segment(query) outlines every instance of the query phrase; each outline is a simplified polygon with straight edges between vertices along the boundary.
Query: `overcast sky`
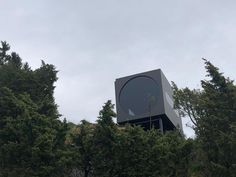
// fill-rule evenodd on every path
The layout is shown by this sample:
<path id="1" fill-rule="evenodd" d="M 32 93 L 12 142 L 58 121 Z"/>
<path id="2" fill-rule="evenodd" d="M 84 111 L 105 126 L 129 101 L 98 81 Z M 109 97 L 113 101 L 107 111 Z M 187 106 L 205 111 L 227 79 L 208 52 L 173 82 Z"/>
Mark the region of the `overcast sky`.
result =
<path id="1" fill-rule="evenodd" d="M 103 103 L 110 99 L 115 103 L 114 82 L 116 78 L 150 70 L 161 68 L 169 81 L 173 81 L 180 87 L 200 88 L 200 80 L 205 78 L 204 62 L 200 59 L 203 57 L 208 59 L 230 78 L 235 80 L 236 56 L 236 1 L 232 0 L 223 1 L 219 0 L 120 0 L 43 0 L 36 1 L 30 0 L 0 0 L 0 40 L 6 40 L 11 46 L 12 51 L 15 51 L 34 68 L 39 67 L 42 59 L 47 63 L 54 64 L 59 71 L 59 79 L 56 85 L 55 95 L 60 113 L 70 121 L 77 123 L 83 118 L 94 122 Z M 186 136 L 193 136 L 193 131 L 185 127 Z M 184 124 L 189 120 L 183 120 Z"/>

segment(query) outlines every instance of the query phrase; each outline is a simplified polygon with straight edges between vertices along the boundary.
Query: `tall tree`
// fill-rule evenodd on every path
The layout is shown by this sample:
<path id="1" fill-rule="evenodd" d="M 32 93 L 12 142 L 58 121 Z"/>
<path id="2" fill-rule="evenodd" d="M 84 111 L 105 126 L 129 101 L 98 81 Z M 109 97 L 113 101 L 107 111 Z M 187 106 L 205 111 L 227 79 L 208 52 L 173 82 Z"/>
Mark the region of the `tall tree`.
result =
<path id="1" fill-rule="evenodd" d="M 115 152 L 114 151 L 115 136 L 117 128 L 114 122 L 113 123 L 113 119 L 116 115 L 114 111 L 114 106 L 111 102 L 111 100 L 108 100 L 104 105 L 102 109 L 99 113 L 99 117 L 98 118 L 94 136 L 94 148 L 95 154 L 92 164 L 93 162 L 94 174 L 96 176 L 101 176 L 106 177 L 115 176 L 114 173 L 114 162 L 113 157 Z"/>
<path id="2" fill-rule="evenodd" d="M 176 107 L 180 109 L 181 112 L 187 114 L 192 119 L 197 137 L 202 149 L 206 156 L 206 160 L 204 166 L 203 166 L 206 176 L 213 176 L 218 177 L 226 176 L 231 177 L 235 176 L 236 165 L 236 156 L 234 155 L 236 151 L 235 147 L 236 143 L 235 139 L 236 111 L 236 87 L 233 81 L 228 78 L 225 78 L 222 73 L 219 72 L 219 69 L 210 62 L 205 59 L 205 66 L 209 80 L 201 80 L 202 90 L 192 90 L 188 88 L 182 89 L 178 89 L 176 85 L 174 85 L 174 90 L 176 103 Z"/>
<path id="3" fill-rule="evenodd" d="M 57 166 L 62 156 L 61 153 L 64 147 L 65 136 L 67 128 L 65 121 L 64 123 L 59 120 L 59 114 L 55 103 L 53 94 L 54 90 L 54 84 L 57 79 L 56 75 L 57 73 L 54 66 L 46 64 L 42 61 L 42 66 L 38 69 L 32 70 L 27 63 L 23 63 L 19 55 L 14 52 L 8 54 L 10 47 L 6 42 L 2 42 L 2 47 L 0 47 L 0 128 L 0 157 L 1 171 L 3 176 L 30 176 L 55 176 L 61 172 L 62 170 Z"/>

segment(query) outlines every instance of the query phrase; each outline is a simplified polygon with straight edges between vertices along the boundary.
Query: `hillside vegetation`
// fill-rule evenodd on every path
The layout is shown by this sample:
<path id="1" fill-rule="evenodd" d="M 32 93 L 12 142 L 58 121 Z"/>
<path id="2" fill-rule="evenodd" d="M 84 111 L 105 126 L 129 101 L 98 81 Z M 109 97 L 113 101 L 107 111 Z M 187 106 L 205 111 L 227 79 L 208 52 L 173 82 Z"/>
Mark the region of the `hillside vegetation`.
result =
<path id="1" fill-rule="evenodd" d="M 145 131 L 140 127 L 127 125 L 120 127 L 112 121 L 116 116 L 113 103 L 109 99 L 102 107 L 95 124 L 82 119 L 78 125 L 62 120 L 57 108 L 54 98 L 54 84 L 57 79 L 57 71 L 55 67 L 42 61 L 41 67 L 37 69 L 31 69 L 28 63 L 24 63 L 16 52 L 9 53 L 10 47 L 6 42 L 1 42 L 0 51 L 0 177 L 127 177 L 236 177 L 236 87 L 233 81 L 226 77 L 211 63 L 204 59 L 207 74 L 207 78 L 201 81 L 201 89 L 178 88 L 173 82 L 175 106 L 183 118 L 187 116 L 193 121 L 196 139 L 187 139 L 178 132 L 173 131 L 162 134 L 157 130 L 153 129 Z"/>

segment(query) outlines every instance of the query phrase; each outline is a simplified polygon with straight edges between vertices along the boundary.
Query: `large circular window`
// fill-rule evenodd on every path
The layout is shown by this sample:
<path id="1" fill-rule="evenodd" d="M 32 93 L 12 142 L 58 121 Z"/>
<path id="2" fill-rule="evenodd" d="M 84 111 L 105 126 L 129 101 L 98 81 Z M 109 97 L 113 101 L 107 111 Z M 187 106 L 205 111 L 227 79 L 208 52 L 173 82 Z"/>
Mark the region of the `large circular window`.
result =
<path id="1" fill-rule="evenodd" d="M 119 96 L 119 102 L 124 112 L 131 116 L 137 116 L 149 113 L 151 114 L 152 109 L 156 106 L 158 97 L 158 89 L 159 89 L 157 84 L 152 78 L 144 76 L 140 76 L 132 79 L 127 82 L 121 90 Z"/>

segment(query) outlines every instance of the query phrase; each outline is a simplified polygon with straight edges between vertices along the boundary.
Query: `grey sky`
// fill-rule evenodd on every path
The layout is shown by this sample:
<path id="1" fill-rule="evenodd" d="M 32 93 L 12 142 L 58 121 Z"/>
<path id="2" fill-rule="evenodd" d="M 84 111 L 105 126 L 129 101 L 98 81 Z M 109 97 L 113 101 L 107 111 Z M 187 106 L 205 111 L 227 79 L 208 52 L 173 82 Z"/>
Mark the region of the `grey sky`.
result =
<path id="1" fill-rule="evenodd" d="M 60 112 L 70 121 L 77 122 L 84 118 L 94 122 L 103 103 L 111 98 L 115 104 L 114 95 L 114 80 L 119 77 L 155 69 L 161 68 L 169 81 L 175 81 L 179 87 L 188 86 L 192 88 L 200 88 L 199 81 L 205 77 L 204 64 L 200 58 L 204 57 L 210 60 L 228 76 L 235 80 L 236 36 L 236 1 L 207 0 L 164 0 L 90 0 L 43 0 L 39 1 L 25 0 L 18 1 L 0 0 L 0 40 L 5 40 L 10 43 L 12 50 L 18 52 L 22 58 L 35 68 L 40 66 L 41 59 L 48 63 L 54 64 L 60 72 L 55 93 Z M 192 135 L 191 130 L 184 128 L 188 136 Z"/>

